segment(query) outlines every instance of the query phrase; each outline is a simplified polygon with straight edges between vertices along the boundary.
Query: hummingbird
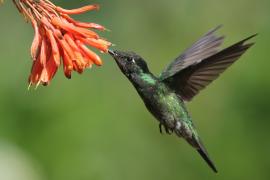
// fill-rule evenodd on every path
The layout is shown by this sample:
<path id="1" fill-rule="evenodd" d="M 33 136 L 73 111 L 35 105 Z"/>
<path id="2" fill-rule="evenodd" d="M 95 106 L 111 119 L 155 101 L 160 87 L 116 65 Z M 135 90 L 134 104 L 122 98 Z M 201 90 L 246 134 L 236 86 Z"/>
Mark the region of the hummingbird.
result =
<path id="1" fill-rule="evenodd" d="M 179 137 L 184 138 L 202 157 L 213 171 L 217 173 L 218 171 L 210 157 L 198 134 L 191 117 L 188 112 L 185 103 L 189 101 L 214 80 L 231 65 L 239 59 L 254 43 L 248 43 L 246 42 L 258 34 L 255 34 L 220 51 L 220 49 L 225 37 L 216 35 L 217 30 L 222 26 L 218 26 L 205 34 L 189 48 L 187 49 L 166 67 L 162 73 L 158 76 L 153 75 L 149 69 L 145 60 L 139 55 L 133 52 L 127 52 L 109 49 L 109 53 L 115 60 L 122 73 L 126 76 L 133 85 L 150 113 L 158 120 L 160 134 L 164 131 L 168 134 L 172 134 L 173 133 Z"/>

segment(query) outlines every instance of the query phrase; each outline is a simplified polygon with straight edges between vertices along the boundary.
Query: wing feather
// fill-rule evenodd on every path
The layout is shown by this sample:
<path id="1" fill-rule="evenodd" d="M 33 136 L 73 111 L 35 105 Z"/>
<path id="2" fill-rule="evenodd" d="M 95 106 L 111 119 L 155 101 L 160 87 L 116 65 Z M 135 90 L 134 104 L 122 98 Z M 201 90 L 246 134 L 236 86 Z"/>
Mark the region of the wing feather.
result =
<path id="1" fill-rule="evenodd" d="M 183 54 L 182 54 L 178 57 L 170 64 L 167 67 L 160 75 L 160 79 L 164 80 L 172 76 L 191 65 L 194 65 L 218 52 L 218 49 L 223 42 L 224 38 L 224 36 L 220 36 L 220 37 L 215 35 L 216 31 L 222 27 L 220 25 L 207 33 L 196 42 L 189 48 L 185 50 Z"/>
<path id="2" fill-rule="evenodd" d="M 176 91 L 184 100 L 189 101 L 197 94 L 208 85 L 213 81 L 218 78 L 221 73 L 223 72 L 242 56 L 254 43 L 245 44 L 246 41 L 252 38 L 257 35 L 253 35 L 221 51 L 207 58 L 196 64 L 187 67 L 179 72 L 178 72 L 171 77 L 162 81 L 168 83 L 170 87 Z"/>

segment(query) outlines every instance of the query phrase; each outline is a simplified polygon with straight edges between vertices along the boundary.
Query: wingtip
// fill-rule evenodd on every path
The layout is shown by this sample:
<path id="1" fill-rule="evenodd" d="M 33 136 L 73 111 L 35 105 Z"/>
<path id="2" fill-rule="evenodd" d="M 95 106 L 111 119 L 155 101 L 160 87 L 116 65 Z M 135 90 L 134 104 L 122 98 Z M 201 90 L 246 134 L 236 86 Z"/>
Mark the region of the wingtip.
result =
<path id="1" fill-rule="evenodd" d="M 250 36 L 250 38 L 251 38 L 255 37 L 259 35 L 259 33 L 256 33 Z"/>
<path id="2" fill-rule="evenodd" d="M 223 24 L 219 24 L 215 29 L 219 29 L 223 27 Z"/>
<path id="3" fill-rule="evenodd" d="M 223 27 L 223 25 L 221 24 L 217 26 L 205 34 L 208 35 L 213 34 L 214 33 Z"/>
<path id="4" fill-rule="evenodd" d="M 244 39 L 229 47 L 226 49 L 231 48 L 239 47 L 244 48 L 245 48 L 247 49 L 251 47 L 256 43 L 254 42 L 246 42 L 257 36 L 259 34 L 257 33 L 255 34 L 254 34 Z"/>
<path id="5" fill-rule="evenodd" d="M 248 37 L 241 41 L 243 43 L 244 43 L 249 40 L 259 35 L 257 34 L 259 33 L 256 33 Z M 254 44 L 254 43 L 253 42 L 253 44 Z"/>

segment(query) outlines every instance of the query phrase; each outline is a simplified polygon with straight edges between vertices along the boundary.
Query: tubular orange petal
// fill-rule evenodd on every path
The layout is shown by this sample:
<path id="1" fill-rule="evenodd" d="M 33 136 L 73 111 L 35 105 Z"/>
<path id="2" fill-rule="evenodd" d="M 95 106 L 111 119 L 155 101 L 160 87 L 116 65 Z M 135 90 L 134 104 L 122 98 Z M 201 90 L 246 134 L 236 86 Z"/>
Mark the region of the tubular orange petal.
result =
<path id="1" fill-rule="evenodd" d="M 79 14 L 89 11 L 93 10 L 97 10 L 99 9 L 99 5 L 87 5 L 89 6 L 85 6 L 80 8 L 68 10 L 60 7 L 58 6 L 57 5 L 56 10 L 62 13 L 67 14 Z"/>
<path id="2" fill-rule="evenodd" d="M 53 25 L 58 26 L 63 29 L 69 32 L 70 32 L 81 35 L 81 36 L 94 38 L 97 39 L 100 37 L 94 32 L 90 30 L 78 27 L 75 26 L 70 23 L 65 22 L 60 19 L 61 18 L 55 17 L 51 19 L 53 20 L 51 21 Z"/>
<path id="3" fill-rule="evenodd" d="M 46 17 L 41 17 L 40 21 L 42 21 L 40 22 L 46 26 L 46 27 L 52 30 L 55 29 L 53 26 Z"/>
<path id="4" fill-rule="evenodd" d="M 76 42 L 84 53 L 86 54 L 86 56 L 92 60 L 93 60 L 93 61 L 96 65 L 100 66 L 102 65 L 102 61 L 98 55 L 89 49 L 82 43 L 78 40 Z"/>
<path id="5" fill-rule="evenodd" d="M 77 33 L 81 34 L 86 37 L 91 38 L 99 39 L 99 37 L 95 32 L 84 28 L 76 27 L 74 26 L 73 28 L 75 32 L 79 32 Z"/>
<path id="6" fill-rule="evenodd" d="M 82 54 L 81 54 L 79 49 L 77 45 L 74 41 L 71 35 L 67 34 L 65 34 L 64 37 L 66 41 L 70 46 L 73 50 L 74 51 L 75 59 L 77 65 L 79 70 L 83 69 L 86 65 L 85 60 L 84 62 L 83 58 Z"/>
<path id="7" fill-rule="evenodd" d="M 43 83 L 41 84 L 45 86 L 48 85 L 49 80 L 48 73 L 46 68 L 43 68 L 42 72 L 40 76 L 40 81 L 38 82 Z"/>
<path id="8" fill-rule="evenodd" d="M 41 76 L 41 81 L 43 84 L 44 85 L 50 84 L 49 83 L 56 73 L 56 72 L 58 68 L 57 64 L 55 63 L 53 55 L 52 54 L 46 65 L 46 68 L 43 69 Z"/>
<path id="9" fill-rule="evenodd" d="M 102 51 L 103 52 L 107 53 L 108 51 L 108 46 L 102 43 L 95 39 L 89 38 L 83 38 L 79 36 L 76 36 L 78 40 L 79 40 L 88 45 L 98 49 Z"/>
<path id="10" fill-rule="evenodd" d="M 86 63 L 86 68 L 91 68 L 94 63 L 93 62 L 82 50 L 81 53 L 83 56 L 83 58 Z"/>
<path id="11" fill-rule="evenodd" d="M 79 48 L 81 54 L 82 54 L 84 62 L 86 63 L 86 67 L 84 68 L 91 68 L 94 63 L 92 59 L 90 59 L 88 55 L 79 47 L 78 41 L 76 41 L 76 43 Z"/>
<path id="12" fill-rule="evenodd" d="M 71 73 L 73 69 L 73 65 L 72 61 L 68 55 L 64 50 L 63 52 L 63 62 L 64 72 L 65 76 L 69 79 L 71 78 Z"/>
<path id="13" fill-rule="evenodd" d="M 74 41 L 74 40 L 71 35 L 66 33 L 64 36 L 64 38 L 66 41 L 74 51 L 79 51 L 77 46 Z"/>
<path id="14" fill-rule="evenodd" d="M 92 28 L 103 31 L 107 29 L 105 27 L 98 24 L 92 23 L 78 22 L 76 22 L 75 25 L 83 28 Z"/>
<path id="15" fill-rule="evenodd" d="M 106 46 L 107 46 L 107 50 L 111 45 L 112 47 L 112 43 L 106 40 L 102 39 L 98 39 L 96 40 L 99 44 L 100 43 Z"/>
<path id="16" fill-rule="evenodd" d="M 107 29 L 103 26 L 95 23 L 89 23 L 77 21 L 72 18 L 66 14 L 61 14 L 61 16 L 67 20 L 69 22 L 75 25 L 76 26 L 83 28 L 91 28 L 103 31 Z"/>
<path id="17" fill-rule="evenodd" d="M 50 41 L 51 46 L 53 55 L 53 59 L 58 67 L 60 64 L 60 54 L 57 42 L 54 36 L 52 31 L 48 29 L 46 29 L 46 32 L 48 37 Z"/>
<path id="18" fill-rule="evenodd" d="M 37 84 L 40 80 L 40 76 L 42 72 L 43 67 L 40 62 L 40 61 L 39 57 L 37 60 L 33 62 L 31 73 L 29 77 L 29 84 Z"/>
<path id="19" fill-rule="evenodd" d="M 47 39 L 43 38 L 42 41 L 40 53 L 40 60 L 41 64 L 45 67 L 46 66 L 47 54 L 46 55 L 47 51 L 46 49 L 47 43 L 46 45 L 46 40 Z"/>
<path id="20" fill-rule="evenodd" d="M 41 46 L 41 36 L 39 32 L 39 28 L 36 22 L 37 21 L 33 21 L 33 24 L 32 22 L 34 29 L 34 37 L 31 47 L 31 56 L 33 60 L 36 60 L 38 54 Z"/>
<path id="21" fill-rule="evenodd" d="M 62 39 L 58 39 L 59 43 L 63 49 L 63 51 L 65 51 L 71 60 L 75 60 L 75 56 L 73 51 L 69 44 L 64 40 Z"/>

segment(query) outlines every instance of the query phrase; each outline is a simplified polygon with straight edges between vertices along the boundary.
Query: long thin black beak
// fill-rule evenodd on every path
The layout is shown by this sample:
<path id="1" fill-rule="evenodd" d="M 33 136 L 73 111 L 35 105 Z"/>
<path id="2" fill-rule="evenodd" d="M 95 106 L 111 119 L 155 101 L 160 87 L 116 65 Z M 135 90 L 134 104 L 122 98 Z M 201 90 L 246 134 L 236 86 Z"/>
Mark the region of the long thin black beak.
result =
<path id="1" fill-rule="evenodd" d="M 113 50 L 109 49 L 108 52 L 111 56 L 115 57 L 116 54 Z"/>

